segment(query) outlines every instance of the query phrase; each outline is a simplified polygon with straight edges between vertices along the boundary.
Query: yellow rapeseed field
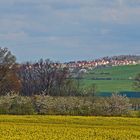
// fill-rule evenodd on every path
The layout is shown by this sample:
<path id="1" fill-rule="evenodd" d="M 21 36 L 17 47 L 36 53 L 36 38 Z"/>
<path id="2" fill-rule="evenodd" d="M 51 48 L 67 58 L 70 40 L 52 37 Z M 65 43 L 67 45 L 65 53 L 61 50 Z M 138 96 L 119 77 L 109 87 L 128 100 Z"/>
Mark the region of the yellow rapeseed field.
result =
<path id="1" fill-rule="evenodd" d="M 0 140 L 140 140 L 140 119 L 138 118 L 133 118 L 113 117 L 92 117 L 60 116 L 35 116 L 37 115 L 31 116 L 15 116 L 1 115 L 0 118 Z"/>

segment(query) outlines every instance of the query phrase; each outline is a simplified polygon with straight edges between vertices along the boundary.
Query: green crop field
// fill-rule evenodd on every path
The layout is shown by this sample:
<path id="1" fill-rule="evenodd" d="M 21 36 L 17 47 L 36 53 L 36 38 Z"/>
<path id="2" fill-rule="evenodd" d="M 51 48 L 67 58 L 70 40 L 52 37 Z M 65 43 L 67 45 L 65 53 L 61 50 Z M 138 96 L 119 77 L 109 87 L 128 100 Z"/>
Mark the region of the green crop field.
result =
<path id="1" fill-rule="evenodd" d="M 90 73 L 83 75 L 83 78 L 85 79 L 80 80 L 80 86 L 83 87 L 87 87 L 93 84 L 93 83 L 97 85 L 97 91 L 100 92 L 112 92 L 129 91 L 135 91 L 135 89 L 133 87 L 133 80 L 135 76 L 139 73 L 140 73 L 140 65 L 129 65 L 127 66 L 119 66 L 104 68 L 97 68 L 91 71 L 88 72 Z"/>
<path id="2" fill-rule="evenodd" d="M 138 118 L 134 118 L 112 117 L 92 117 L 60 116 L 7 116 L 1 115 L 0 118 L 0 140 L 140 140 L 140 119 Z"/>

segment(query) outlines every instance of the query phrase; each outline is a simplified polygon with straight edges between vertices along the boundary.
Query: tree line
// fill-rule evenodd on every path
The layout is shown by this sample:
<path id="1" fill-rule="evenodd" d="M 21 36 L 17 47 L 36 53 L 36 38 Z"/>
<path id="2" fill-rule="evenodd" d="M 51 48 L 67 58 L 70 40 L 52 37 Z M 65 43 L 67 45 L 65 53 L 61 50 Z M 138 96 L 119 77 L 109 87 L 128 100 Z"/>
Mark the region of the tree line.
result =
<path id="1" fill-rule="evenodd" d="M 78 81 L 73 79 L 70 72 L 68 68 L 63 68 L 59 67 L 59 64 L 55 63 L 52 61 L 48 59 L 45 60 L 41 59 L 37 62 L 32 63 L 28 62 L 21 64 L 16 63 L 16 57 L 6 48 L 0 48 L 0 95 L 6 95 L 7 93 L 14 92 L 18 93 L 20 95 L 27 96 L 40 95 L 61 96 L 74 96 L 81 95 L 81 92 L 78 85 Z"/>
<path id="2" fill-rule="evenodd" d="M 79 80 L 78 78 L 74 80 L 68 68 L 63 68 L 59 67 L 59 64 L 55 63 L 52 61 L 48 59 L 45 60 L 41 59 L 37 62 L 31 63 L 32 62 L 27 62 L 23 64 L 20 64 L 16 63 L 16 57 L 6 48 L 1 48 L 0 46 L 0 95 L 6 95 L 7 93 L 14 92 L 18 93 L 20 95 L 27 96 L 40 95 L 61 96 L 77 96 L 81 95 L 85 96 L 94 95 L 96 91 L 96 86 L 94 85 L 91 86 L 86 89 L 80 89 L 79 86 Z M 138 74 L 135 79 L 134 86 L 135 84 L 135 88 L 140 88 L 140 74 Z"/>

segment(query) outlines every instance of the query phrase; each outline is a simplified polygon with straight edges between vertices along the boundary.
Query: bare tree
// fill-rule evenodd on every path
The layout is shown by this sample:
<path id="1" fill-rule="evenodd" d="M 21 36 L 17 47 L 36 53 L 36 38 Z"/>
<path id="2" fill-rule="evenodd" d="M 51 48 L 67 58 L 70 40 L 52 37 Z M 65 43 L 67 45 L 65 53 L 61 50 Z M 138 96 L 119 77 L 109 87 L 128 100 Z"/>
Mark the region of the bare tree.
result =
<path id="1" fill-rule="evenodd" d="M 67 80 L 68 70 L 66 69 L 61 69 L 61 67 L 56 63 L 51 62 L 53 61 L 48 60 L 48 59 L 44 61 L 42 59 L 36 63 L 30 64 L 32 63 L 28 63 L 21 65 L 19 75 L 21 79 L 22 85 L 22 94 L 30 96 L 36 94 L 40 94 L 42 93 L 46 95 L 61 95 L 63 91 L 65 82 L 63 81 Z"/>

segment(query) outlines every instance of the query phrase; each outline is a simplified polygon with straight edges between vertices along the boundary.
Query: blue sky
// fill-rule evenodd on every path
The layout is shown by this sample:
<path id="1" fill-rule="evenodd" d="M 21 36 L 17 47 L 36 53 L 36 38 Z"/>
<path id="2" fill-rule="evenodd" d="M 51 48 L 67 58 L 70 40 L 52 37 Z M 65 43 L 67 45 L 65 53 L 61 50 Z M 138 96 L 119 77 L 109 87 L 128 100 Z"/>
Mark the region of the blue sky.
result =
<path id="1" fill-rule="evenodd" d="M 54 61 L 58 60 L 59 61 L 81 60 L 85 59 L 88 60 L 100 57 L 107 56 L 126 54 L 140 54 L 140 0 L 0 0 L 0 46 L 9 48 L 16 56 L 18 61 L 21 62 L 29 60 L 34 61 L 42 58 L 44 59 L 49 58 Z"/>

